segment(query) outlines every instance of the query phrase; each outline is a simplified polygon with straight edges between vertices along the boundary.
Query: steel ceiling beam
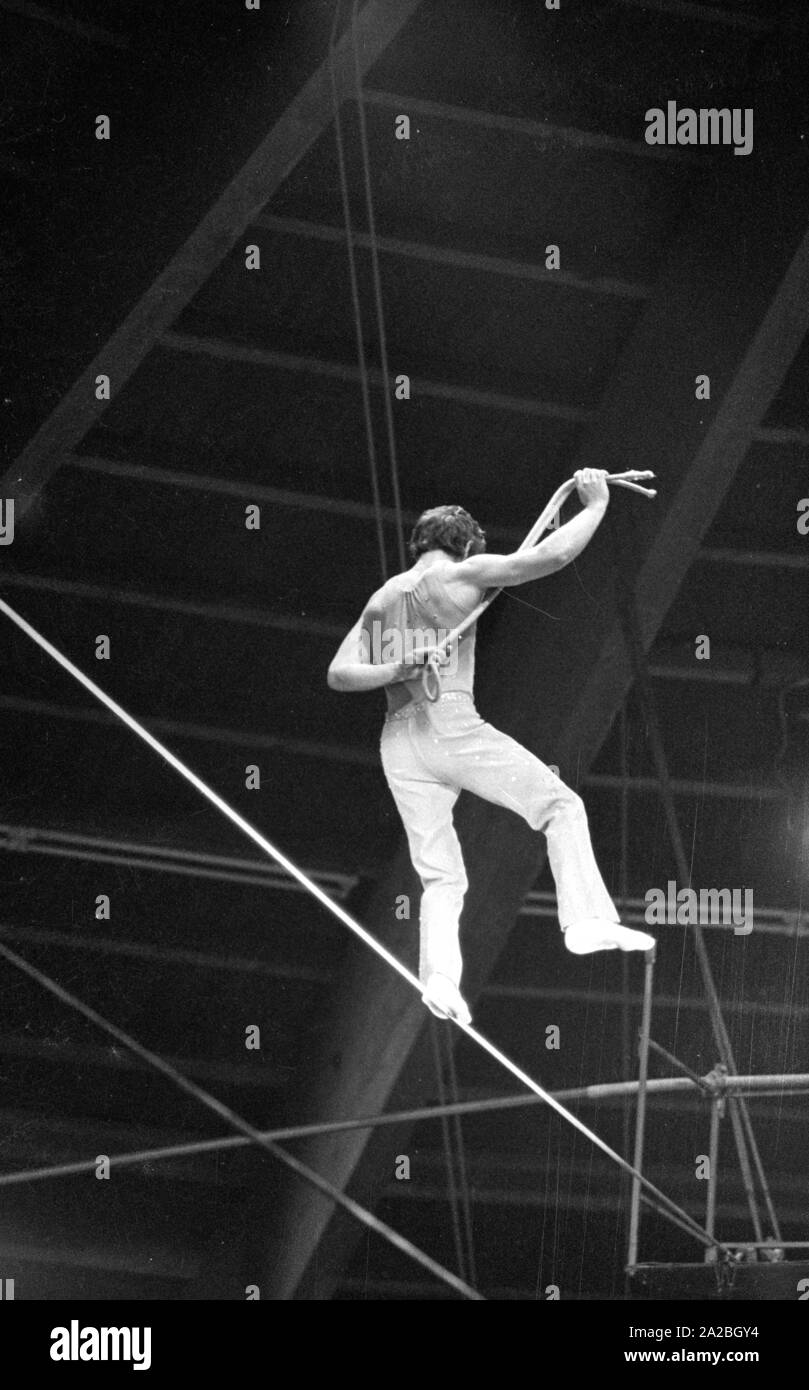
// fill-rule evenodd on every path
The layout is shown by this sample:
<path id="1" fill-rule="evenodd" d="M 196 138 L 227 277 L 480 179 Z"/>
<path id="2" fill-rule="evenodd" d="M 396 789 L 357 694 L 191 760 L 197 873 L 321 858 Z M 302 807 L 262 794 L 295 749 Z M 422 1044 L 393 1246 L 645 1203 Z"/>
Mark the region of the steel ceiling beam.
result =
<path id="1" fill-rule="evenodd" d="M 166 597 L 162 594 L 144 593 L 137 590 L 38 575 L 4 573 L 0 578 L 0 587 L 62 596 L 106 605 L 112 603 L 154 612 L 201 619 L 221 623 L 228 623 L 303 634 L 338 641 L 345 635 L 345 624 L 320 620 L 303 615 L 274 613 L 268 610 L 220 603 L 206 603 Z"/>
<path id="2" fill-rule="evenodd" d="M 142 483 L 147 486 L 164 486 L 236 497 L 254 502 L 351 517 L 364 521 L 375 520 L 376 512 L 373 504 L 275 488 L 254 480 L 235 480 L 152 465 L 115 460 L 96 455 L 71 454 L 64 459 L 64 466 L 88 473 Z M 395 509 L 382 506 L 380 510 L 383 521 L 392 525 L 397 523 Z M 418 513 L 403 511 L 402 518 L 412 524 L 417 520 Z"/>
<path id="3" fill-rule="evenodd" d="M 284 891 L 303 893 L 301 885 L 272 862 L 191 850 L 181 845 L 147 844 L 130 839 L 116 840 L 92 834 L 61 831 L 46 827 L 0 824 L 0 850 L 17 854 L 36 853 L 61 857 L 85 858 L 93 862 L 124 864 L 128 866 L 262 888 L 277 892 Z M 357 886 L 357 876 L 305 867 L 308 877 L 340 902 Z"/>
<path id="4" fill-rule="evenodd" d="M 787 569 L 804 571 L 809 569 L 809 556 L 794 553 L 751 550 L 737 550 L 728 548 L 702 547 L 696 558 L 700 563 L 753 568 Z M 790 498 L 791 514 L 795 512 L 795 502 Z"/>
<path id="5" fill-rule="evenodd" d="M 378 234 L 376 244 L 379 251 L 386 254 L 467 271 L 535 282 L 619 298 L 641 300 L 649 298 L 651 286 L 614 277 L 588 277 L 567 271 L 547 269 L 544 265 L 518 262 L 512 259 L 476 254 L 429 244 L 410 242 Z M 284 235 L 292 235 L 329 244 L 345 245 L 346 232 L 340 227 L 274 215 L 264 214 L 254 223 L 258 228 Z M 368 233 L 354 232 L 353 244 L 369 251 L 374 244 Z"/>
<path id="6" fill-rule="evenodd" d="M 169 966 L 179 966 L 183 969 L 198 969 L 239 974 L 276 981 L 281 980 L 327 985 L 329 977 L 327 972 L 300 965 L 271 964 L 259 958 L 219 957 L 201 951 L 185 950 L 116 938 L 90 937 L 73 932 L 63 932 L 30 928 L 17 928 L 0 926 L 0 938 L 28 945 L 49 947 L 81 954 L 98 955 Z"/>
<path id="7" fill-rule="evenodd" d="M 373 751 L 362 745 L 355 746 L 289 737 L 285 735 L 196 724 L 192 722 L 136 715 L 140 722 L 153 733 L 218 745 L 258 750 L 280 750 L 286 754 L 361 767 L 378 768 L 378 758 Z M 704 779 L 671 778 L 671 786 L 676 795 L 701 799 L 714 798 L 761 802 L 776 802 L 788 800 L 790 793 L 786 787 L 761 783 L 726 782 Z M 70 707 L 51 702 L 21 697 L 0 695 L 0 709 L 34 716 L 112 728 L 118 726 L 113 716 L 95 708 Z M 635 776 L 625 779 L 620 774 L 600 773 L 584 773 L 580 784 L 589 789 L 621 792 L 626 787 L 631 794 L 657 795 L 658 784 L 654 777 Z M 806 723 L 809 713 L 795 716 Z"/>
<path id="8" fill-rule="evenodd" d="M 650 13 L 695 21 L 702 26 L 713 24 L 722 27 L 763 34 L 771 32 L 777 25 L 777 19 L 770 15 L 761 15 L 711 4 L 696 3 L 692 0 L 615 0 L 615 2 L 629 8 L 644 10 Z"/>
<path id="9" fill-rule="evenodd" d="M 208 743 L 262 751 L 279 750 L 289 754 L 357 766 L 378 766 L 373 753 L 362 747 L 352 748 L 333 743 L 302 739 L 292 739 L 279 734 L 202 725 L 187 721 L 135 716 L 151 733 Z M 54 718 L 70 722 L 118 729 L 120 725 L 114 716 L 101 709 L 77 707 L 73 708 L 53 702 L 0 695 L 0 709 L 34 715 L 40 718 Z"/>
<path id="10" fill-rule="evenodd" d="M 132 1056 L 110 1047 L 60 1043 L 56 1045 L 53 1040 L 36 1038 L 20 1034 L 0 1034 L 0 1057 L 9 1057 L 24 1061 L 34 1060 L 75 1069 L 81 1075 L 90 1067 L 118 1073 L 144 1075 L 143 1065 Z M 165 1057 L 166 1061 L 189 1077 L 201 1083 L 210 1082 L 231 1086 L 258 1089 L 262 1088 L 281 1090 L 289 1084 L 289 1073 L 283 1069 L 262 1064 L 260 1069 L 250 1065 L 208 1061 L 198 1058 Z"/>
<path id="11" fill-rule="evenodd" d="M 213 337 L 172 332 L 162 334 L 161 346 L 175 351 L 207 356 L 214 359 L 307 374 L 351 383 L 360 382 L 361 375 L 358 367 L 341 362 L 244 345 Z M 411 375 L 411 392 L 415 395 L 488 409 L 496 409 L 520 415 L 562 420 L 574 424 L 583 424 L 591 421 L 595 413 L 590 409 L 559 402 L 486 391 Z M 383 387 L 385 382 L 382 370 L 369 366 L 367 370 L 369 380 L 374 386 Z"/>
<path id="12" fill-rule="evenodd" d="M 705 166 L 704 161 L 678 147 L 652 146 L 642 140 L 636 141 L 592 131 L 560 126 L 553 123 L 503 115 L 374 89 L 365 89 L 363 94 L 366 104 L 422 117 L 454 122 L 481 129 L 500 131 L 510 135 L 529 138 L 545 150 L 572 149 L 577 151 L 625 155 L 680 165 Z"/>
<path id="13" fill-rule="evenodd" d="M 122 49 L 128 48 L 129 40 L 127 36 L 115 33 L 95 24 L 83 21 L 70 15 L 61 14 L 32 0 L 0 0 L 0 8 L 25 19 L 32 20 L 60 30 L 73 36 L 104 45 Z"/>

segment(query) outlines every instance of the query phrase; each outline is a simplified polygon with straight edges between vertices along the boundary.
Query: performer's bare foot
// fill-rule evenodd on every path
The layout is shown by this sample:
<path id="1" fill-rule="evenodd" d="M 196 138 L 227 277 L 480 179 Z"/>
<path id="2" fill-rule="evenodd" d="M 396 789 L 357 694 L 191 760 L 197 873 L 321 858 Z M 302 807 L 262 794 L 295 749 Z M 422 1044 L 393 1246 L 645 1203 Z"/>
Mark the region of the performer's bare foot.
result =
<path id="1" fill-rule="evenodd" d="M 639 950 L 644 951 L 651 950 L 656 944 L 655 939 L 649 934 L 624 927 L 620 924 L 601 919 L 587 919 L 570 925 L 564 932 L 565 944 L 568 950 L 577 955 L 582 955 L 602 950 L 619 949 L 625 951 Z"/>
<path id="2" fill-rule="evenodd" d="M 434 972 L 428 979 L 422 995 L 422 1000 L 435 1016 L 444 1019 L 452 1019 L 464 1025 L 471 1024 L 471 1013 L 458 988 L 447 976 Z"/>

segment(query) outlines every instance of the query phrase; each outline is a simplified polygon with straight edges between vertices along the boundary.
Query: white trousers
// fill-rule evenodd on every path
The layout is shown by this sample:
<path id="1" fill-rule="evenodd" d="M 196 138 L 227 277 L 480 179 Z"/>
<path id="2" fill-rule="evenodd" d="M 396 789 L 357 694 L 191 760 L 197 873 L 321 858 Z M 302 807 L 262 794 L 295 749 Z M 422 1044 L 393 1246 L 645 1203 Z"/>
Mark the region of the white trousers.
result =
<path id="1" fill-rule="evenodd" d="M 459 941 L 460 915 L 468 883 L 460 845 L 453 823 L 453 808 L 462 789 L 520 814 L 533 829 L 546 833 L 549 860 L 556 887 L 558 917 L 563 930 L 582 919 L 595 918 L 616 922 L 620 919 L 595 862 L 584 804 L 546 765 L 511 738 L 486 723 L 477 713 L 471 694 L 448 691 L 435 703 L 419 700 L 386 717 L 380 744 L 383 768 L 406 831 L 413 865 L 422 882 L 419 976 L 423 984 L 434 971 L 447 976 L 458 986 L 463 966 Z"/>

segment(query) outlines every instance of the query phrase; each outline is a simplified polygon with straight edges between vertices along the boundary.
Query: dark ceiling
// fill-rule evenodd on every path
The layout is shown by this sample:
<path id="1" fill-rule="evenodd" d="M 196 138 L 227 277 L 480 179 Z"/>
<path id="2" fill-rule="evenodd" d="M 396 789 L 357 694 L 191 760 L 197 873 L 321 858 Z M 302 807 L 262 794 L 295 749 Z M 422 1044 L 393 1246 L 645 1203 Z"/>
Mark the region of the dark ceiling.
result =
<path id="1" fill-rule="evenodd" d="M 809 718 L 799 682 L 809 675 L 809 560 L 796 506 L 809 493 L 806 94 L 799 67 L 804 7 L 770 0 L 590 0 L 547 16 L 535 0 L 411 0 L 405 22 L 388 0 L 369 0 L 361 12 L 364 98 L 390 371 L 410 375 L 413 395 L 393 411 L 404 523 L 436 501 L 462 501 L 502 548 L 519 540 L 556 486 L 581 465 L 656 469 L 658 501 L 615 495 L 605 531 L 574 570 L 502 600 L 480 624 L 480 709 L 582 789 L 604 877 L 632 920 L 648 890 L 677 877 L 644 713 L 619 634 L 614 574 L 628 573 L 640 608 L 654 697 L 693 885 L 753 889 L 757 927 L 749 937 L 708 929 L 709 957 L 740 1073 L 808 1071 L 807 889 Z M 416 927 L 394 920 L 396 895 L 411 891 L 397 817 L 376 758 L 382 698 L 335 696 L 324 684 L 331 653 L 381 579 L 327 67 L 332 0 L 266 4 L 250 14 L 223 0 L 65 0 L 57 8 L 0 0 L 0 164 L 10 216 L 2 237 L 4 496 L 18 498 L 17 535 L 0 553 L 0 594 L 412 965 Z M 438 1102 L 446 1084 L 464 1101 L 514 1093 L 514 1084 L 463 1036 L 437 1074 L 424 1010 L 378 976 L 342 928 L 4 618 L 1 940 L 257 1125 L 267 1127 Z M 442 1288 L 398 1252 L 329 1214 L 268 1155 L 243 1148 L 121 1168 L 107 1185 L 85 1174 L 7 1188 L 0 1203 L 0 1250 L 23 1298 L 241 1298 L 251 1282 L 267 1297 L 437 1299 Z M 473 879 L 464 926 L 476 1025 L 548 1088 L 634 1078 L 642 964 L 604 955 L 576 961 L 560 948 L 549 875 L 534 838 L 503 811 L 463 802 L 458 820 Z M 628 1198 L 622 1174 L 549 1111 L 534 1106 L 464 1119 L 463 1142 L 478 1286 L 490 1298 L 622 1298 Z M 0 1091 L 3 1172 L 218 1137 L 227 1127 L 3 961 Z M 311 1164 L 447 1266 L 457 1264 L 442 1126 L 433 1121 L 311 1151 Z M 718 1060 L 691 935 L 669 925 L 658 949 L 653 1037 L 701 1073 Z M 343 62 L 341 105 L 389 566 L 397 548 L 356 99 Z M 801 1098 L 775 1094 L 749 1103 L 784 1240 L 807 1239 L 806 1111 Z M 705 1197 L 693 1164 L 709 1142 L 705 1101 L 689 1092 L 651 1103 L 648 1174 L 701 1221 Z M 643 112 L 666 103 L 755 107 L 756 152 L 647 147 Z M 726 1239 L 751 1239 L 749 1211 L 725 1126 L 717 1228 Z M 645 1214 L 640 1249 L 648 1260 L 700 1259 L 687 1235 Z M 629 1153 L 632 1106 L 604 1100 L 576 1112 L 621 1152 Z M 223 192 L 266 138 L 266 159 L 243 203 Z M 113 399 L 97 403 L 87 385 L 108 361 Z M 216 227 L 200 242 L 186 242 L 216 203 Z M 391 1154 L 411 1157 L 410 1181 L 395 1181 Z M 693 397 L 698 373 L 712 376 L 711 402 Z M 544 269 L 548 244 L 561 246 L 562 272 Z M 110 142 L 93 138 L 100 111 L 113 122 Z M 245 270 L 247 244 L 261 247 L 261 271 Z M 410 114 L 411 139 L 392 136 L 399 112 Z M 711 661 L 694 659 L 698 635 L 711 637 Z M 110 636 L 110 661 L 95 661 L 97 635 Z M 247 505 L 261 506 L 260 530 L 245 529 Z M 261 789 L 245 789 L 245 767 L 260 766 Z M 97 895 L 110 896 L 111 920 L 95 919 Z M 544 1046 L 549 1023 L 562 1029 L 558 1053 Z M 262 1048 L 246 1050 L 245 1028 L 258 1024 Z"/>

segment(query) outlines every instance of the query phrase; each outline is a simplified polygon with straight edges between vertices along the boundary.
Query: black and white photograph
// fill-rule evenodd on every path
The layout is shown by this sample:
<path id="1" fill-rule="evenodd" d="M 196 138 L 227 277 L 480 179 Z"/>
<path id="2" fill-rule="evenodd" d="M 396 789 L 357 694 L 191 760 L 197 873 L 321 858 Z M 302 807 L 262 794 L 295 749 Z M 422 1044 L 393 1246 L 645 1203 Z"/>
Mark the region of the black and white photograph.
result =
<path id="1" fill-rule="evenodd" d="M 796 1337 L 809 1288 L 809 3 L 794 0 L 0 0 L 0 405 L 3 445 L 0 522 L 0 1330 L 41 1303 L 40 1366 L 166 1372 L 159 1305 L 262 1302 L 527 1302 L 553 1304 L 531 1325 L 544 1338 L 557 1323 L 604 1374 L 638 1363 L 776 1365 L 766 1316 Z M 228 1335 L 268 1336 L 272 1315 L 233 1310 Z"/>

